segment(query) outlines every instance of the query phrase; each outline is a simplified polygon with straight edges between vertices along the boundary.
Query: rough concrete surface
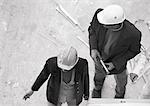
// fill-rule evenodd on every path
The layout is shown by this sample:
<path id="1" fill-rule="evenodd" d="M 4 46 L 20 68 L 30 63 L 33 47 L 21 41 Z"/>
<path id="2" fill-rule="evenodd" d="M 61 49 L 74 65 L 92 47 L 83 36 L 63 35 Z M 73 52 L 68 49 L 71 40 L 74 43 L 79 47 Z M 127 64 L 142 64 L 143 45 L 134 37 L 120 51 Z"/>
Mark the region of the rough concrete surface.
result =
<path id="1" fill-rule="evenodd" d="M 88 34 L 87 29 L 93 16 L 93 15 L 97 8 L 102 8 L 110 4 L 115 3 L 121 5 L 125 9 L 127 18 L 133 23 L 137 20 L 145 20 L 137 23 L 137 27 L 142 31 L 143 35 L 142 40 L 142 44 L 147 48 L 149 47 L 150 35 L 147 24 L 150 20 L 150 0 L 86 0 L 0 0 L 0 105 L 3 106 L 5 105 L 10 106 L 45 106 L 47 102 L 45 95 L 46 87 L 46 83 L 42 86 L 38 92 L 34 93 L 30 100 L 25 101 L 22 99 L 24 95 L 30 88 L 43 67 L 43 66 L 48 58 L 57 55 L 60 48 L 64 47 L 66 45 L 72 45 L 78 50 L 79 56 L 88 59 L 89 64 L 90 82 L 90 89 L 92 90 L 93 86 L 93 82 L 94 68 L 93 62 L 89 55 L 89 49 L 78 37 L 82 38 L 88 44 Z M 141 78 L 136 84 L 132 84 L 130 79 L 127 86 L 126 98 L 137 99 L 144 84 L 144 82 Z M 113 98 L 114 94 L 115 80 L 114 82 L 113 76 L 108 76 L 105 83 L 102 96 L 105 98 Z M 67 20 L 64 16 L 59 13 L 56 9 L 60 4 L 75 21 L 79 26 Z"/>

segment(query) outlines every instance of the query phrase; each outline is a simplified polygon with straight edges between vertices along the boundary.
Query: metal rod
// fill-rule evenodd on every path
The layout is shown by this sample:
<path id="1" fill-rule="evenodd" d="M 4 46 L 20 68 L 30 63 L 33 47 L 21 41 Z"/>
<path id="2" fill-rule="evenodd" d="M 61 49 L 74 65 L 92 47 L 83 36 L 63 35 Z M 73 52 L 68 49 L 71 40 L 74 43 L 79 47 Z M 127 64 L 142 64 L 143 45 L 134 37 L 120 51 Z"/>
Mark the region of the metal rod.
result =
<path id="1" fill-rule="evenodd" d="M 109 74 L 110 73 L 103 61 L 103 60 L 98 58 L 100 62 L 104 68 L 107 74 Z M 79 36 L 76 37 L 82 42 L 89 48 L 89 45 Z"/>
<path id="2" fill-rule="evenodd" d="M 88 42 L 87 44 L 80 36 L 79 36 L 76 37 L 89 48 Z"/>
<path id="3" fill-rule="evenodd" d="M 83 32 L 85 31 L 81 26 L 80 24 L 79 26 L 79 24 L 74 18 L 70 16 L 68 12 L 59 4 L 57 4 L 57 6 L 56 10 L 62 15 L 72 24 L 76 26 Z"/>
<path id="4" fill-rule="evenodd" d="M 100 59 L 100 61 L 106 72 L 108 75 L 110 73 L 107 68 L 102 59 Z"/>

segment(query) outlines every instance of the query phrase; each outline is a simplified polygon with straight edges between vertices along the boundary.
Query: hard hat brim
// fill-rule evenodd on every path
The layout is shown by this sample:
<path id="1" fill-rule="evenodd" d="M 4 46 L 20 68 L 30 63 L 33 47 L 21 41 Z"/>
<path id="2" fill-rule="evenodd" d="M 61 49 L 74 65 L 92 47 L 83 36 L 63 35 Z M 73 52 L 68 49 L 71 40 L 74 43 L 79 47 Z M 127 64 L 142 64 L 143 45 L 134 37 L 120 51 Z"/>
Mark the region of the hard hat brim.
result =
<path id="1" fill-rule="evenodd" d="M 77 63 L 79 59 L 79 57 L 78 57 L 74 65 L 70 66 L 69 66 L 62 64 L 57 60 L 57 64 L 59 68 L 66 70 L 71 70 Z M 58 59 L 58 58 L 57 57 L 57 59 Z"/>
<path id="2" fill-rule="evenodd" d="M 100 23 L 106 25 L 110 25 L 122 23 L 125 19 L 125 15 L 122 19 L 122 20 L 115 22 L 107 22 L 104 18 L 104 10 L 103 10 L 97 14 L 97 18 L 99 22 Z"/>

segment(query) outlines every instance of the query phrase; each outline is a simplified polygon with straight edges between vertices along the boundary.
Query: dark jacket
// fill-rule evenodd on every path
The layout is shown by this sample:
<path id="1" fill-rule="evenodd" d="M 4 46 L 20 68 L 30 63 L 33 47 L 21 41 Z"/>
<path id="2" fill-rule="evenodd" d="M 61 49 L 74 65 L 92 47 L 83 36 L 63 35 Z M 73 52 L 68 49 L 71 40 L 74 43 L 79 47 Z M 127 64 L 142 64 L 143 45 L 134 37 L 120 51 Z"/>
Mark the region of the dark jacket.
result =
<path id="1" fill-rule="evenodd" d="M 116 74 L 121 73 L 125 68 L 126 70 L 126 65 L 128 60 L 136 56 L 140 51 L 141 43 L 140 45 L 141 37 L 141 32 L 131 23 L 127 20 L 126 19 L 123 23 L 123 28 L 121 29 L 121 33 L 119 37 L 116 42 L 116 44 L 112 49 L 110 46 L 110 51 L 106 61 L 108 62 L 112 62 L 114 64 L 115 68 L 115 69 L 111 71 L 112 74 Z M 89 37 L 90 51 L 90 53 L 92 49 L 97 49 L 100 53 L 101 54 L 104 49 L 104 45 L 105 35 L 108 29 L 104 27 L 103 26 L 103 25 L 99 23 L 97 19 L 97 14 L 103 9 L 98 9 L 95 13 L 93 18 L 91 24 L 88 29 L 89 33 Z"/>
<path id="2" fill-rule="evenodd" d="M 45 65 L 43 69 L 37 78 L 32 87 L 33 92 L 34 91 L 38 91 L 38 90 L 42 85 L 48 78 L 49 76 L 49 79 L 47 85 L 47 90 L 46 92 L 47 100 L 52 103 L 56 105 L 58 102 L 59 92 L 61 80 L 61 70 L 57 65 L 57 57 L 52 57 L 47 60 Z M 81 103 L 82 101 L 83 96 L 85 100 L 88 100 L 89 98 L 89 78 L 88 67 L 88 63 L 86 59 L 80 58 L 79 59 L 78 63 L 74 66 L 75 70 L 75 85 L 76 95 L 77 105 Z"/>

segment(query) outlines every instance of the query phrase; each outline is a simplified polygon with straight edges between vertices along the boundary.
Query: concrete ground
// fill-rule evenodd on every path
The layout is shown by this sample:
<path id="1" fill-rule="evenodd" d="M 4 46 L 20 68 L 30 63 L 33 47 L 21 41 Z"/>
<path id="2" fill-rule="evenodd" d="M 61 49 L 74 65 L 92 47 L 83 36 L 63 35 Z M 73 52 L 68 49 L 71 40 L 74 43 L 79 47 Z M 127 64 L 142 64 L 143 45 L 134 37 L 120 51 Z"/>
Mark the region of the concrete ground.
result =
<path id="1" fill-rule="evenodd" d="M 145 20 L 137 23 L 136 26 L 142 31 L 143 35 L 142 40 L 142 44 L 147 48 L 149 47 L 150 35 L 148 24 L 150 21 L 150 1 L 148 0 L 109 0 L 0 0 L 0 106 L 5 106 L 3 105 L 12 106 L 39 106 L 45 106 L 47 102 L 45 97 L 46 83 L 42 86 L 38 92 L 34 93 L 32 97 L 29 100 L 25 101 L 22 99 L 24 95 L 30 88 L 43 67 L 43 66 L 48 58 L 57 55 L 60 48 L 64 47 L 66 45 L 72 45 L 78 50 L 79 56 L 87 59 L 89 63 L 90 83 L 90 91 L 93 87 L 93 83 L 94 67 L 93 62 L 89 55 L 89 50 L 88 46 L 84 42 L 88 44 L 88 32 L 87 30 L 94 13 L 97 8 L 104 7 L 110 4 L 115 3 L 121 5 L 125 9 L 127 18 L 133 23 L 137 20 Z M 128 82 L 126 95 L 125 99 L 138 99 L 139 96 L 144 84 L 144 80 L 140 79 L 136 84 L 132 84 L 130 80 Z M 110 99 L 113 98 L 115 91 L 114 93 L 115 82 L 112 76 L 108 76 L 105 82 L 102 97 L 106 99 Z M 60 5 L 66 10 L 71 17 L 73 17 L 75 24 L 68 20 L 62 15 L 58 11 Z M 85 42 L 81 41 L 82 38 Z"/>

